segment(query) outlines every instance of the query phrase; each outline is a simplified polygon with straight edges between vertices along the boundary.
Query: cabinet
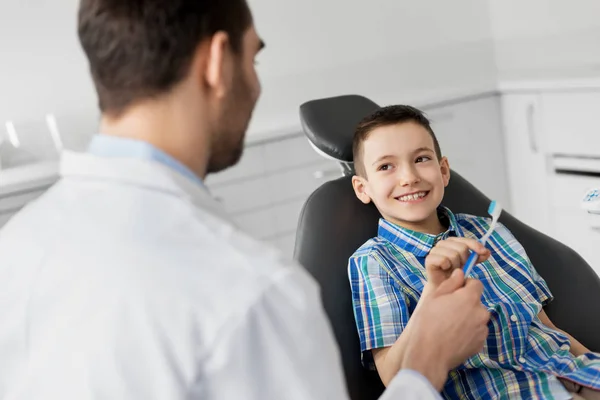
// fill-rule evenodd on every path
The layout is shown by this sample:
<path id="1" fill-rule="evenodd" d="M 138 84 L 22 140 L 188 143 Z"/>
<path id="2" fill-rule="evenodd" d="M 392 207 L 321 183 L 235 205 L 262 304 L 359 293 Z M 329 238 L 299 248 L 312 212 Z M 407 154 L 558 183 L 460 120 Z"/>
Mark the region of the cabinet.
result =
<path id="1" fill-rule="evenodd" d="M 548 151 L 553 154 L 600 159 L 600 119 L 598 115 L 600 111 L 600 89 L 593 89 L 570 92 L 551 92 L 542 94 L 542 100 L 545 124 L 544 128 L 548 138 Z"/>
<path id="2" fill-rule="evenodd" d="M 0 170 L 0 228 L 4 225 L 22 208 L 27 204 L 40 196 L 51 186 L 55 183 L 58 178 L 58 164 L 55 162 L 39 162 L 39 163 L 24 165 L 4 170 Z"/>
<path id="3" fill-rule="evenodd" d="M 595 249 L 600 241 L 600 223 L 595 216 L 589 215 L 581 209 L 580 203 L 587 189 L 600 187 L 600 119 L 596 118 L 600 106 L 600 91 L 582 90 L 576 91 L 541 91 L 534 93 L 513 93 L 502 95 L 503 125 L 507 154 L 507 167 L 511 197 L 511 211 L 517 218 L 574 249 L 600 274 L 600 257 Z"/>
<path id="4" fill-rule="evenodd" d="M 206 183 L 211 193 L 221 202 L 236 224 L 242 229 L 254 237 L 271 243 L 287 255 L 292 256 L 295 241 L 296 231 L 299 215 L 308 196 L 324 182 L 342 176 L 341 169 L 337 162 L 328 160 L 316 153 L 302 132 L 262 142 L 249 143 L 245 148 L 243 156 L 237 165 L 222 172 L 208 177 Z"/>
<path id="5" fill-rule="evenodd" d="M 599 221 L 596 227 L 590 225 L 590 219 L 579 207 L 580 198 L 588 186 L 600 186 L 600 178 L 572 176 L 558 170 L 585 168 L 593 160 L 600 162 L 600 119 L 596 117 L 600 106 L 600 91 L 586 90 L 567 92 L 532 91 L 488 94 L 421 107 L 429 117 L 444 154 L 448 157 L 452 169 L 459 173 L 491 199 L 499 201 L 505 209 L 527 224 L 567 244 L 583 255 L 591 264 L 600 267 L 600 260 L 590 250 L 600 238 Z M 254 237 L 272 243 L 288 255 L 293 253 L 298 218 L 305 201 L 311 193 L 323 183 L 341 176 L 341 170 L 337 162 L 326 159 L 315 152 L 302 132 L 293 132 L 287 135 L 247 144 L 241 160 L 237 165 L 222 172 L 208 177 L 206 184 L 213 196 L 219 200 L 237 225 Z M 34 164 L 17 169 L 28 172 L 27 176 L 16 175 L 17 171 L 4 171 L 0 178 L 0 227 L 15 211 L 44 191 L 46 186 L 30 188 L 24 192 L 16 187 L 20 181 L 31 181 L 32 174 L 39 174 L 50 183 L 56 179 L 56 166 L 37 171 Z M 558 161 L 568 158 L 572 164 L 567 168 Z M 595 169 L 600 177 L 600 166 Z"/>
<path id="6" fill-rule="evenodd" d="M 444 155 L 448 157 L 449 163 L 452 169 L 460 174 L 492 200 L 496 200 L 505 208 L 509 208 L 512 202 L 509 192 L 509 188 L 506 170 L 505 145 L 502 132 L 500 98 L 496 95 L 487 95 L 458 102 L 449 105 L 426 107 L 425 109 Z"/>
<path id="7" fill-rule="evenodd" d="M 550 209 L 555 227 L 555 238 L 578 252 L 600 276 L 600 254 L 597 250 L 600 239 L 600 216 L 588 214 L 578 207 L 584 194 L 589 188 L 600 188 L 600 164 L 598 176 L 578 175 L 576 171 L 569 173 L 562 173 L 555 175 L 551 198 Z"/>
<path id="8" fill-rule="evenodd" d="M 217 174 L 209 175 L 205 183 L 212 195 L 220 201 L 233 220 L 240 228 L 256 238 L 270 242 L 289 256 L 292 256 L 298 219 L 305 201 L 311 193 L 325 181 L 337 178 L 342 175 L 340 166 L 336 162 L 325 159 L 314 151 L 303 133 L 296 133 L 267 141 L 247 144 L 243 156 L 237 165 Z M 53 162 L 23 165 L 0 172 L 0 228 L 22 207 L 39 196 L 57 180 L 58 164 Z"/>
<path id="9" fill-rule="evenodd" d="M 502 113 L 502 123 L 504 134 L 506 154 L 506 168 L 510 190 L 510 206 L 506 209 L 523 222 L 536 229 L 552 236 L 552 225 L 549 219 L 549 209 L 548 205 L 550 172 L 548 165 L 549 159 L 545 148 L 544 133 L 541 127 L 542 115 L 540 94 L 506 94 L 501 97 Z"/>
<path id="10" fill-rule="evenodd" d="M 288 255 L 292 255 L 299 215 L 308 196 L 323 183 L 341 176 L 341 169 L 338 163 L 324 158 L 313 149 L 302 132 L 294 132 L 288 135 L 262 141 L 248 142 L 239 164 L 220 173 L 208 176 L 206 184 L 212 195 L 219 200 L 237 225 L 252 236 L 271 243 Z M 422 108 L 427 112 L 445 155 L 449 158 L 451 167 L 462 175 L 492 199 L 496 199 L 506 207 L 509 203 L 508 186 L 505 170 L 504 146 L 501 129 L 500 101 L 498 95 L 484 95 L 479 97 L 440 105 L 432 105 Z M 15 208 L 5 201 L 5 209 L 14 212 Z"/>

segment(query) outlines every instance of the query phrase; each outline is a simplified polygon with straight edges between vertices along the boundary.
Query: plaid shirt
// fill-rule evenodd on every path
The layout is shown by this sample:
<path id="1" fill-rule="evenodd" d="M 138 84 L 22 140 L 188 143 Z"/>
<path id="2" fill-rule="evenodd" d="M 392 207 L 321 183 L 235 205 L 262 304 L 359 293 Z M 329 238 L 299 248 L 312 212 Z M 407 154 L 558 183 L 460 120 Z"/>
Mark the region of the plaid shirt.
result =
<path id="1" fill-rule="evenodd" d="M 600 355 L 591 353 L 578 357 L 571 356 L 568 337 L 543 325 L 538 316 L 543 306 L 553 299 L 545 282 L 532 266 L 523 248 L 506 227 L 499 224 L 487 243 L 492 255 L 489 260 L 474 267 L 470 276 L 480 280 L 484 286 L 483 303 L 491 313 L 490 334 L 482 351 L 451 372 L 442 393 L 447 398 L 555 398 L 557 381 L 555 377 L 562 377 L 591 388 L 600 389 Z M 424 259 L 436 243 L 451 236 L 480 238 L 489 227 L 490 219 L 461 214 L 455 215 L 441 206 L 438 213 L 450 228 L 438 236 L 406 230 L 381 218 L 377 237 L 369 240 L 354 253 L 349 262 L 349 273 L 355 314 L 365 366 L 373 368 L 374 364 L 369 350 L 393 345 L 405 327 L 421 295 L 425 281 Z"/>

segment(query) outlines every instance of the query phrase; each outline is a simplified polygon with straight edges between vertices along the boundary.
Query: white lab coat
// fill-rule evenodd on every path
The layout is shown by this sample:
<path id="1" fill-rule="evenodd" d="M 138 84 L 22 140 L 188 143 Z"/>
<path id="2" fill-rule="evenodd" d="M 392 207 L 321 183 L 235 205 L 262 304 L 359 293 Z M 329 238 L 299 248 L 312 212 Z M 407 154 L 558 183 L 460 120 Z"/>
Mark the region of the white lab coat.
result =
<path id="1" fill-rule="evenodd" d="M 237 231 L 206 189 L 161 164 L 135 159 L 112 159 L 66 152 L 61 163 L 61 180 L 40 198 L 26 207 L 0 231 L 0 399 L 72 399 L 76 400 L 117 399 L 341 399 L 347 397 L 337 349 L 321 305 L 317 285 L 301 268 L 281 258 L 278 252 Z M 400 373 L 384 397 L 411 399 L 437 398 L 436 394 L 421 377 Z"/>

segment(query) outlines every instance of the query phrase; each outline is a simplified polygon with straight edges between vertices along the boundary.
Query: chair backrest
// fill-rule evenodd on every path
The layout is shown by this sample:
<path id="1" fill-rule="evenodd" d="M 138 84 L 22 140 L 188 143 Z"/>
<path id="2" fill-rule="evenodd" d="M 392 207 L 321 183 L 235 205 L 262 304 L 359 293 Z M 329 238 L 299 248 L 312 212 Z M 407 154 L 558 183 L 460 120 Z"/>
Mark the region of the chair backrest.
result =
<path id="1" fill-rule="evenodd" d="M 295 249 L 295 259 L 308 270 L 321 286 L 324 306 L 333 328 L 341 352 L 344 369 L 351 398 L 355 400 L 377 399 L 384 389 L 377 374 L 362 368 L 359 341 L 353 314 L 347 269 L 348 259 L 357 248 L 370 238 L 376 235 L 380 215 L 374 206 L 362 204 L 355 196 L 351 184 L 351 179 L 349 175 L 323 184 L 306 201 L 299 219 Z M 554 301 L 547 306 L 546 311 L 554 323 L 571 334 L 593 351 L 600 351 L 600 290 L 600 279 L 587 263 L 576 253 L 568 247 L 520 222 L 507 212 L 503 212 L 501 220 L 524 246 L 533 264 L 548 284 L 555 297 Z M 327 153 L 329 147 L 337 147 L 329 155 L 347 163 L 351 160 L 346 142 L 351 139 L 354 125 L 364 116 L 373 111 L 372 102 L 359 96 L 343 96 L 343 102 L 337 103 L 337 98 L 322 99 L 306 103 L 300 108 L 304 126 L 310 126 L 309 140 L 322 151 Z M 455 212 L 486 216 L 490 200 L 453 170 L 451 179 L 442 203 Z M 329 116 L 343 124 L 350 131 L 337 131 L 336 135 L 346 138 L 337 143 L 344 143 L 336 146 L 330 131 L 320 132 L 321 127 L 330 127 L 330 121 L 321 125 L 315 115 L 327 120 Z M 356 99 L 352 113 L 344 120 L 344 109 L 352 98 Z M 327 146 L 320 142 L 322 137 L 326 138 Z M 366 106 L 361 113 L 359 103 Z M 312 108 L 320 108 L 318 113 Z"/>

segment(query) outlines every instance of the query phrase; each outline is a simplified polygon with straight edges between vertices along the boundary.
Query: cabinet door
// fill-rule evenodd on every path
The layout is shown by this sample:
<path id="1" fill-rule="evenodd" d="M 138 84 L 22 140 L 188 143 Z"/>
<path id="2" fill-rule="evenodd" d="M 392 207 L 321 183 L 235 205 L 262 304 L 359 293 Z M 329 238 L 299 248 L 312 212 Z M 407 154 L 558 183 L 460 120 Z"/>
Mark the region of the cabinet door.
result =
<path id="1" fill-rule="evenodd" d="M 443 154 L 448 157 L 451 168 L 461 175 L 491 199 L 498 201 L 504 208 L 508 208 L 510 204 L 508 181 L 506 172 L 504 142 L 502 132 L 502 125 L 500 100 L 497 95 L 469 100 L 454 104 L 440 107 L 433 107 L 426 110 L 440 144 Z"/>
<path id="2" fill-rule="evenodd" d="M 600 110 L 600 90 L 591 90 L 561 93 L 543 93 L 542 102 L 544 114 L 544 127 L 548 140 L 548 152 L 557 155 L 574 155 L 586 157 L 600 158 L 600 120 L 597 115 Z"/>
<path id="3" fill-rule="evenodd" d="M 288 256 L 292 256 L 299 214 L 306 200 L 313 191 L 325 182 L 341 176 L 341 169 L 337 162 L 327 160 L 315 152 L 304 135 L 298 134 L 290 137 L 274 138 L 269 141 L 252 144 L 247 147 L 239 164 L 207 180 L 207 184 L 213 196 L 220 200 L 238 227 L 256 238 L 270 242 L 279 248 Z"/>
<path id="4" fill-rule="evenodd" d="M 551 193 L 550 209 L 553 216 L 555 238 L 578 252 L 600 276 L 600 254 L 597 249 L 600 238 L 600 216 L 589 214 L 580 208 L 580 203 L 584 195 L 589 189 L 600 187 L 600 177 L 594 176 L 579 175 L 575 173 L 563 173 L 554 175 Z"/>
<path id="5" fill-rule="evenodd" d="M 539 94 L 508 94 L 502 96 L 503 124 L 506 154 L 506 161 L 511 200 L 511 205 L 508 209 L 513 215 L 528 225 L 549 235 L 553 234 L 549 216 L 548 200 L 551 175 L 549 168 L 549 161 L 545 148 L 544 134 L 541 123 L 542 117 Z"/>

